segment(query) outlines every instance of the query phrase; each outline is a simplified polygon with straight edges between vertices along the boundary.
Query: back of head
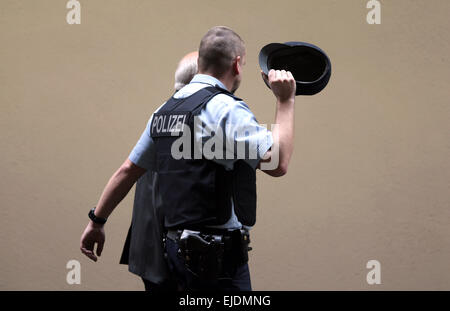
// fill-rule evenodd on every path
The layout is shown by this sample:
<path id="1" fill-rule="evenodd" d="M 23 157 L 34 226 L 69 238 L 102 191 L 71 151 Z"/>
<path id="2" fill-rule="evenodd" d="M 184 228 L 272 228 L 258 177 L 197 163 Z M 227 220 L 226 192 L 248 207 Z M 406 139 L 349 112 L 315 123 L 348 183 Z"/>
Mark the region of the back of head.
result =
<path id="1" fill-rule="evenodd" d="M 200 44 L 199 51 L 198 68 L 200 73 L 208 73 L 219 78 L 229 69 L 236 56 L 243 56 L 245 53 L 245 48 L 244 43 L 240 36 L 231 29 L 224 26 L 217 26 L 210 29 L 203 37 Z"/>
<path id="2" fill-rule="evenodd" d="M 174 86 L 176 92 L 179 90 L 191 81 L 194 76 L 197 72 L 197 66 L 198 52 L 191 52 L 183 57 L 179 63 L 175 73 L 175 82 Z"/>

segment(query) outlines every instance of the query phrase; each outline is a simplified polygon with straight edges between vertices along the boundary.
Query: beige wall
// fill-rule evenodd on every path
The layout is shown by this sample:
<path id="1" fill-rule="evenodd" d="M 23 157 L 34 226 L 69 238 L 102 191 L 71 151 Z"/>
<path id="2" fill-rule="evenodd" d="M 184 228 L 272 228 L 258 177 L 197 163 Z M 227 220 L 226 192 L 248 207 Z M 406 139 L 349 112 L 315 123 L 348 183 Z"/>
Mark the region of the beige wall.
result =
<path id="1" fill-rule="evenodd" d="M 112 0 L 80 1 L 82 6 L 81 25 L 67 25 L 65 1 L 47 0 L 34 1 L 2 0 L 0 6 L 0 141 L 2 149 L 0 167 L 0 290 L 142 290 L 141 281 L 118 262 L 130 219 L 134 189 L 113 214 L 106 228 L 107 240 L 100 262 L 92 263 L 79 252 L 79 238 L 87 222 L 87 212 L 97 201 L 109 177 L 127 156 L 139 137 L 151 113 L 170 95 L 176 63 L 183 54 L 197 48 L 200 38 L 211 26 L 224 24 L 234 28 L 246 41 L 248 58 L 243 84 L 236 94 L 245 99 L 261 123 L 272 123 L 274 118 L 274 99 L 260 78 L 257 57 L 260 48 L 267 43 L 297 40 L 315 43 L 328 52 L 333 65 L 332 78 L 326 90 L 314 97 L 297 97 L 295 151 L 288 175 L 276 180 L 258 172 L 259 202 L 258 222 L 252 233 L 251 271 L 254 290 L 387 290 L 450 289 L 450 110 L 449 106 L 450 56 L 449 20 L 450 2 L 446 0 L 382 1 L 382 25 L 367 25 L 365 0 L 304 0 L 268 2 L 256 1 L 189 1 L 189 6 L 175 1 Z M 366 283 L 366 262 L 372 258 L 381 262 L 382 285 L 370 286 Z M 69 286 L 66 282 L 66 263 L 72 259 L 81 261 L 82 284 Z"/>

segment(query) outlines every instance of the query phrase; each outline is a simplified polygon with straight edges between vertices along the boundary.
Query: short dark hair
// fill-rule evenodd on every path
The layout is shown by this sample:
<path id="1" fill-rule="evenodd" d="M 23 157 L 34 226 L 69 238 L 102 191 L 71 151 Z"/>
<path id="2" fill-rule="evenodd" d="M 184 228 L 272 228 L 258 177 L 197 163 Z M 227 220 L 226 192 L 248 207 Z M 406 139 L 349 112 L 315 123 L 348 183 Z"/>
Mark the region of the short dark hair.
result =
<path id="1" fill-rule="evenodd" d="M 226 72 L 231 65 L 233 60 L 237 56 L 243 56 L 245 49 L 244 42 L 239 35 L 229 28 L 224 26 L 217 26 L 210 29 L 203 37 L 200 43 L 199 51 L 198 66 L 199 71 L 204 72 L 210 72 L 216 76 L 220 77 Z"/>

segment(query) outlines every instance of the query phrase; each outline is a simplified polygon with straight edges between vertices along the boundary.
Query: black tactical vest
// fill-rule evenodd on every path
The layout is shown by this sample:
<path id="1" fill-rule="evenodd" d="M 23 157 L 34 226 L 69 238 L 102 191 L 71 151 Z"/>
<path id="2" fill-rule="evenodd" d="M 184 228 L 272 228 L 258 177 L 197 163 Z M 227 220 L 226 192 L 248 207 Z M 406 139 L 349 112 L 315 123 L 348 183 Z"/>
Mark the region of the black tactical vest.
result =
<path id="1" fill-rule="evenodd" d="M 161 198 L 160 202 L 165 219 L 165 228 L 197 229 L 209 225 L 222 225 L 231 217 L 231 200 L 233 200 L 235 213 L 239 221 L 245 226 L 253 226 L 256 220 L 256 171 L 241 159 L 236 161 L 232 170 L 227 170 L 221 165 L 207 159 L 203 155 L 199 158 L 194 158 L 194 117 L 199 115 L 202 110 L 214 96 L 222 93 L 239 100 L 232 93 L 217 87 L 206 87 L 187 97 L 179 99 L 171 98 L 154 114 L 151 126 L 151 134 L 156 147 L 156 171 L 158 175 L 157 192 Z M 181 129 L 184 124 L 190 128 L 191 153 L 189 157 L 175 159 L 171 153 L 172 144 L 182 135 Z M 174 136 L 175 131 L 178 135 Z"/>

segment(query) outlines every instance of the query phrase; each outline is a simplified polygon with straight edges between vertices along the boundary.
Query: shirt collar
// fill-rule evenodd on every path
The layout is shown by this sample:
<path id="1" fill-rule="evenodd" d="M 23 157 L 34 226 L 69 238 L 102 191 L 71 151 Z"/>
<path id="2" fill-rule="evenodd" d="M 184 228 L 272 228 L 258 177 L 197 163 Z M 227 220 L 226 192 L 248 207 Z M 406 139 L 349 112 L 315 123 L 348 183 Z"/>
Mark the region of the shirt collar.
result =
<path id="1" fill-rule="evenodd" d="M 221 88 L 227 90 L 227 89 L 223 83 L 221 81 L 214 77 L 209 75 L 203 74 L 196 74 L 193 78 L 190 83 L 201 83 L 208 84 L 213 86 L 217 86 L 216 85 Z"/>

